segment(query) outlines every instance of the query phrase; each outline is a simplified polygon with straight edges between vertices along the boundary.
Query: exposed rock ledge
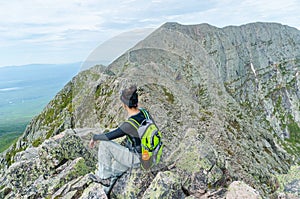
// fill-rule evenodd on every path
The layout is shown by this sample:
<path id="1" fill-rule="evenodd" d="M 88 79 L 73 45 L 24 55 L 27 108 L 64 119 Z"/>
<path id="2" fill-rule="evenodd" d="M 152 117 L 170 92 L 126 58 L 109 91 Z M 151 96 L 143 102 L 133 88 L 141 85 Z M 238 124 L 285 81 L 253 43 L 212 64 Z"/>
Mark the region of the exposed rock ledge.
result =
<path id="1" fill-rule="evenodd" d="M 90 137 L 89 133 L 95 131 L 95 129 L 87 129 L 73 130 L 69 129 L 58 135 L 46 141 L 36 148 L 28 148 L 27 150 L 17 153 L 15 157 L 15 163 L 11 165 L 4 175 L 0 180 L 1 184 L 0 198 L 107 198 L 100 184 L 92 182 L 88 177 L 88 173 L 93 172 L 97 161 L 95 151 L 92 151 L 87 148 L 87 141 Z M 207 191 L 205 187 L 200 186 L 202 180 L 214 180 L 221 178 L 221 174 L 217 177 L 219 172 L 215 171 L 215 178 L 210 178 L 203 173 L 198 173 L 194 172 L 192 177 L 189 182 L 187 176 L 178 173 L 170 168 L 156 172 L 156 175 L 145 173 L 137 171 L 133 172 L 130 178 L 128 174 L 124 175 L 118 182 L 113 191 L 113 196 L 118 198 L 126 195 L 135 197 L 140 192 L 142 198 L 155 198 L 159 197 L 168 198 L 188 198 L 201 196 L 203 197 L 215 195 L 224 196 L 227 190 L 222 190 L 212 193 Z M 140 191 L 134 190 L 135 182 L 139 178 L 140 181 L 147 180 L 148 187 L 144 187 L 140 184 Z M 207 160 L 202 163 L 208 165 L 209 161 Z M 141 190 L 145 191 L 142 194 Z"/>
<path id="2" fill-rule="evenodd" d="M 0 179 L 0 198 L 75 198 L 107 198 L 103 190 L 101 185 L 93 182 L 88 177 L 88 173 L 94 172 L 97 161 L 96 158 L 96 150 L 91 150 L 87 148 L 87 142 L 90 138 L 90 132 L 98 132 L 94 129 L 81 129 L 73 130 L 69 129 L 58 135 L 44 142 L 38 147 L 25 150 L 16 154 L 14 162 Z M 227 189 L 223 187 L 215 189 L 208 189 L 207 182 L 214 184 L 227 178 L 218 167 L 212 164 L 209 157 L 215 158 L 212 151 L 207 151 L 207 154 L 198 162 L 196 168 L 189 170 L 186 168 L 193 160 L 188 157 L 197 152 L 197 148 L 186 148 L 183 142 L 169 159 L 179 158 L 178 165 L 170 165 L 162 167 L 159 171 L 149 172 L 143 172 L 138 169 L 133 171 L 131 175 L 127 173 L 120 178 L 113 189 L 111 194 L 112 198 L 191 198 L 223 198 L 232 199 L 241 197 L 252 199 L 261 198 L 259 193 L 248 185 L 240 181 L 235 181 L 231 183 Z M 194 130 L 190 129 L 185 136 L 193 136 Z M 289 198 L 287 194 L 282 196 Z"/>

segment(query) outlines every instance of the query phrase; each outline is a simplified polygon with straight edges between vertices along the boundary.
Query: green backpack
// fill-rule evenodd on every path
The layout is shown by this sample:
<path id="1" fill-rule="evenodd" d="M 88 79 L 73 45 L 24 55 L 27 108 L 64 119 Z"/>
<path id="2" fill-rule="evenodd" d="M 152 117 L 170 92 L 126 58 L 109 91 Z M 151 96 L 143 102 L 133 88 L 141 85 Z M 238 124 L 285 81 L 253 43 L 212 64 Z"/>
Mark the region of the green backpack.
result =
<path id="1" fill-rule="evenodd" d="M 148 113 L 145 109 L 140 109 L 140 110 L 144 115 L 146 119 L 140 124 L 134 119 L 133 118 L 129 118 L 128 122 L 135 128 L 137 129 L 139 136 L 141 140 L 141 167 L 144 169 L 148 169 L 159 163 L 161 158 L 163 147 L 162 138 L 162 134 L 154 122 L 150 117 Z"/>

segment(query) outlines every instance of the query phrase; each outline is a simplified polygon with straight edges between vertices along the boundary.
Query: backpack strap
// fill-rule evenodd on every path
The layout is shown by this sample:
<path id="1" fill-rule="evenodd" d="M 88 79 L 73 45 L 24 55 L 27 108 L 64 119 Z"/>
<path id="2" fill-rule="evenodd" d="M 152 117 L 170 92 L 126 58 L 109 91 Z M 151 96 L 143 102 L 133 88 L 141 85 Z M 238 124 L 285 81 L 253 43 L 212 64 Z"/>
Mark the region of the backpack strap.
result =
<path id="1" fill-rule="evenodd" d="M 128 123 L 132 126 L 137 130 L 138 130 L 139 126 L 140 126 L 138 122 L 134 119 L 133 118 L 129 118 L 126 122 Z M 130 137 L 132 136 L 127 135 L 126 136 L 128 140 L 131 144 L 131 146 L 136 146 L 136 144 L 135 140 Z M 131 149 L 133 149 L 132 147 Z"/>
<path id="2" fill-rule="evenodd" d="M 134 119 L 133 118 L 129 118 L 126 122 L 127 122 L 133 126 L 137 131 L 138 129 L 139 128 L 141 124 Z M 148 113 L 145 109 L 142 108 L 138 109 L 142 112 L 146 119 L 150 119 L 150 117 Z"/>
<path id="3" fill-rule="evenodd" d="M 133 126 L 137 131 L 140 125 L 135 119 L 131 118 L 130 118 L 126 121 Z"/>
<path id="4" fill-rule="evenodd" d="M 138 131 L 139 127 L 147 120 L 151 120 L 149 113 L 145 110 L 147 109 L 141 108 L 138 109 L 143 113 L 143 114 L 145 118 L 145 120 L 144 120 L 140 123 L 136 120 L 132 118 L 129 118 L 126 122 L 130 124 L 132 126 Z M 156 135 L 158 135 L 157 131 L 155 134 Z M 154 136 L 155 135 L 152 135 L 152 140 Z M 129 138 L 129 139 L 131 142 L 133 141 Z M 155 124 L 153 120 L 152 122 Z"/>
<path id="5" fill-rule="evenodd" d="M 150 119 L 150 117 L 148 113 L 145 109 L 141 108 L 139 110 L 143 113 L 146 119 Z"/>

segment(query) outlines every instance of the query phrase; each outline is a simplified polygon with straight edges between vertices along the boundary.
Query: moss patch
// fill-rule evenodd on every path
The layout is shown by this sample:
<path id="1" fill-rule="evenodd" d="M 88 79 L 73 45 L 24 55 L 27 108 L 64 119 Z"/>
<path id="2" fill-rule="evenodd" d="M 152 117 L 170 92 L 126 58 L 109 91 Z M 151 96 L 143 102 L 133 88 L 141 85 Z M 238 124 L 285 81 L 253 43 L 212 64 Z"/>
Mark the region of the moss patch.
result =
<path id="1" fill-rule="evenodd" d="M 162 87 L 163 90 L 166 97 L 167 97 L 167 101 L 171 103 L 172 105 L 174 103 L 175 99 L 174 100 L 174 95 L 168 91 L 165 87 Z"/>
<path id="2" fill-rule="evenodd" d="M 289 138 L 285 139 L 285 140 L 282 144 L 286 151 L 291 154 L 297 156 L 298 156 L 298 165 L 300 162 L 300 156 L 299 158 L 300 150 L 300 128 L 298 124 L 294 121 L 292 116 L 290 114 L 289 116 L 288 123 L 287 125 L 289 133 Z"/>
<path id="3" fill-rule="evenodd" d="M 32 146 L 37 147 L 43 142 L 41 137 L 38 138 L 32 142 Z"/>
<path id="4" fill-rule="evenodd" d="M 193 173 L 197 172 L 202 169 L 206 170 L 210 170 L 211 169 L 213 165 L 208 159 L 204 158 L 200 158 L 196 151 L 198 150 L 194 149 L 188 149 L 188 150 L 183 153 L 185 154 L 181 154 L 181 158 L 179 159 L 177 163 L 177 167 L 187 171 L 191 173 Z"/>
<path id="5" fill-rule="evenodd" d="M 286 126 L 288 126 L 289 134 L 290 132 L 290 138 L 286 140 L 290 142 L 293 144 L 300 144 L 300 128 L 298 124 L 295 121 L 294 122 L 290 116 L 290 123 Z"/>
<path id="6" fill-rule="evenodd" d="M 82 158 L 80 158 L 76 163 L 70 170 L 64 178 L 59 179 L 59 182 L 55 185 L 54 190 L 56 190 L 60 188 L 70 181 L 80 176 L 82 176 L 86 174 L 91 171 L 90 170 L 86 164 L 85 160 Z"/>

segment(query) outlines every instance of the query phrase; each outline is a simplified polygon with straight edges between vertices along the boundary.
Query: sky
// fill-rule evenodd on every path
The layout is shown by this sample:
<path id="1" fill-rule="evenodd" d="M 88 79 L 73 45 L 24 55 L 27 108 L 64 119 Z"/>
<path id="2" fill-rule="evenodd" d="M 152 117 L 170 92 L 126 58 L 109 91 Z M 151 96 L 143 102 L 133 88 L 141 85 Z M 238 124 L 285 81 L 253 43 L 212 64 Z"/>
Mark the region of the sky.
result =
<path id="1" fill-rule="evenodd" d="M 248 0 L 122 0 L 20 0 L 0 0 L 0 66 L 21 65 L 36 63 L 54 64 L 69 63 L 83 61 L 88 57 L 91 52 L 104 42 L 115 36 L 128 31 L 149 28 L 157 28 L 166 22 L 177 22 L 185 25 L 207 23 L 221 28 L 230 25 L 240 25 L 253 22 L 275 22 L 294 27 L 300 29 L 300 0 L 262 0 L 258 1 Z"/>

